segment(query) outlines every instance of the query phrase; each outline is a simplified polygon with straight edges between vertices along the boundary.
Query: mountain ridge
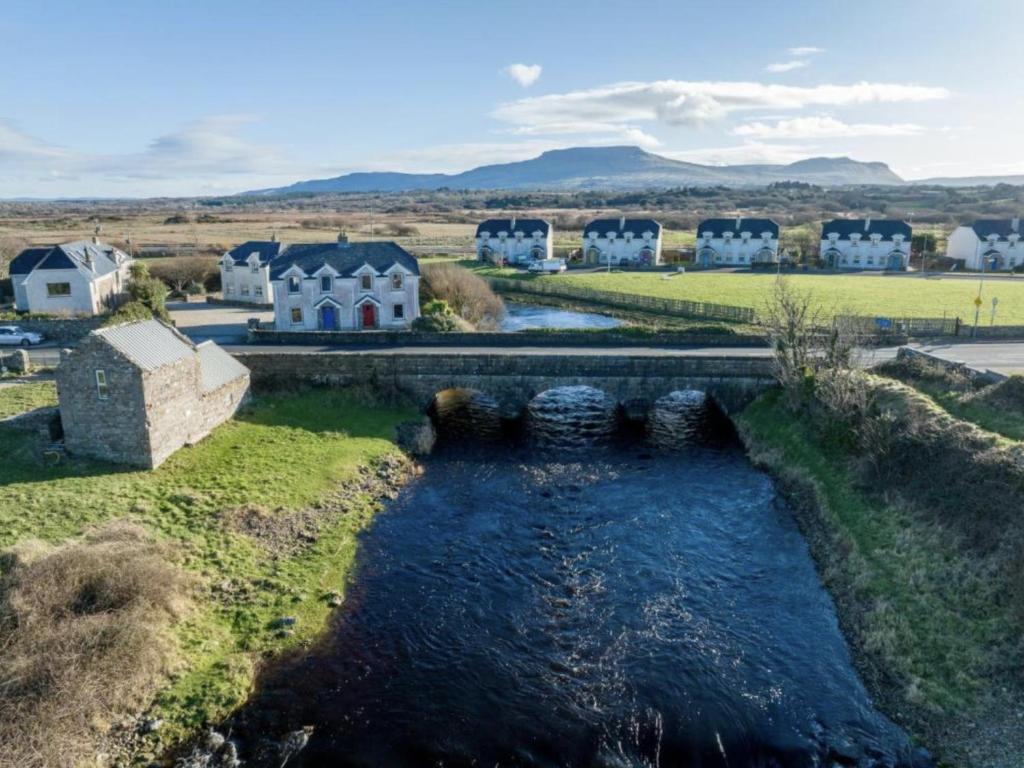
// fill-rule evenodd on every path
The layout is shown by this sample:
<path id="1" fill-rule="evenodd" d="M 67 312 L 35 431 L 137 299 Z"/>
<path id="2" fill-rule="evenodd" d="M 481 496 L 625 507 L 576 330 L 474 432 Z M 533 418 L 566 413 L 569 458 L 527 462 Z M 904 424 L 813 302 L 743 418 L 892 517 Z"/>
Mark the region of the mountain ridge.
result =
<path id="1" fill-rule="evenodd" d="M 829 186 L 873 184 L 900 185 L 906 183 L 884 163 L 855 161 L 847 157 L 813 157 L 786 165 L 756 164 L 721 166 L 702 165 L 663 157 L 634 146 L 580 147 L 550 150 L 528 160 L 484 165 L 454 174 L 433 173 L 425 174 L 393 172 L 356 172 L 329 178 L 301 181 L 287 186 L 243 192 L 242 195 L 322 194 L 326 193 L 427 191 L 445 188 L 474 190 L 501 189 L 558 189 L 569 190 L 608 189 L 627 190 L 687 186 L 761 186 L 780 181 L 797 181 Z"/>

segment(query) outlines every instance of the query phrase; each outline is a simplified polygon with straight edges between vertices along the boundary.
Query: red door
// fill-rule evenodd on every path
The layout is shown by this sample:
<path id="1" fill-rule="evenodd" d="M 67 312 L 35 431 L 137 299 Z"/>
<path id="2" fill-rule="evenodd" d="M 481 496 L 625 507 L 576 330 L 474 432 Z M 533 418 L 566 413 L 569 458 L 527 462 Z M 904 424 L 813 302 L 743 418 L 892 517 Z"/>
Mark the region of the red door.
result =
<path id="1" fill-rule="evenodd" d="M 368 302 L 362 306 L 362 328 L 376 328 L 376 310 L 374 305 Z"/>

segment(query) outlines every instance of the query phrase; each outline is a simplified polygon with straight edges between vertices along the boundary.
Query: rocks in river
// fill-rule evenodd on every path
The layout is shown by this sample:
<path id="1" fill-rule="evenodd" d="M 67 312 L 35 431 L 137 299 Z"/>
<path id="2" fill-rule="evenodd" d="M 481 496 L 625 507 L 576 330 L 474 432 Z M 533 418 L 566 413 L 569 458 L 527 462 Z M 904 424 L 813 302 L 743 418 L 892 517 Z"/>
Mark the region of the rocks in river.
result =
<path id="1" fill-rule="evenodd" d="M 238 768 L 242 765 L 236 744 L 212 728 L 207 734 L 202 744 L 197 744 L 188 755 L 178 758 L 174 763 L 174 768 Z"/>
<path id="2" fill-rule="evenodd" d="M 419 420 L 403 422 L 396 427 L 396 442 L 404 451 L 414 456 L 422 456 L 429 455 L 433 450 L 437 439 L 437 435 L 432 422 L 427 417 Z"/>

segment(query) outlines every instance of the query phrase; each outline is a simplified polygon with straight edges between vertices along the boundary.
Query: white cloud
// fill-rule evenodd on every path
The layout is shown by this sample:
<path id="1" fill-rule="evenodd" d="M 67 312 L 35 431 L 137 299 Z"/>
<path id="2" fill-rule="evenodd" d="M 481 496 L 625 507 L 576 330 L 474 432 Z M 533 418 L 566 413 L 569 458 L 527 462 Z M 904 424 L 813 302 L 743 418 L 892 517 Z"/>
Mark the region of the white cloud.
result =
<path id="1" fill-rule="evenodd" d="M 542 66 L 537 64 L 529 65 L 519 63 L 515 63 L 505 67 L 504 72 L 523 87 L 529 87 L 538 80 L 542 73 Z"/>
<path id="2" fill-rule="evenodd" d="M 793 47 L 788 49 L 788 53 L 792 56 L 799 57 L 803 57 L 817 54 L 824 53 L 825 49 L 813 46 L 802 46 L 800 47 Z"/>
<path id="3" fill-rule="evenodd" d="M 860 123 L 848 124 L 834 118 L 825 116 L 813 116 L 782 120 L 774 123 L 760 122 L 746 123 L 733 129 L 731 133 L 736 136 L 760 139 L 809 139 L 832 138 L 850 138 L 872 136 L 901 136 L 918 135 L 925 130 L 922 126 L 909 123 L 883 124 Z"/>
<path id="4" fill-rule="evenodd" d="M 766 71 L 774 73 L 782 73 L 805 67 L 809 63 L 805 60 L 792 60 L 790 61 L 770 64 L 765 67 Z"/>
<path id="5" fill-rule="evenodd" d="M 741 164 L 787 164 L 801 160 L 818 153 L 817 148 L 812 145 L 790 145 L 770 144 L 752 141 L 738 145 L 712 148 L 702 148 L 678 151 L 667 151 L 659 153 L 674 160 L 717 166 Z"/>
<path id="6" fill-rule="evenodd" d="M 848 85 L 828 84 L 808 87 L 752 82 L 681 81 L 665 80 L 650 82 L 622 82 L 595 88 L 521 99 L 500 105 L 491 115 L 512 126 L 512 132 L 525 135 L 580 134 L 615 134 L 653 122 L 671 126 L 696 126 L 719 120 L 733 113 L 757 111 L 787 111 L 816 106 L 846 106 L 874 103 L 917 102 L 948 98 L 950 94 L 945 88 L 893 83 L 862 82 Z"/>

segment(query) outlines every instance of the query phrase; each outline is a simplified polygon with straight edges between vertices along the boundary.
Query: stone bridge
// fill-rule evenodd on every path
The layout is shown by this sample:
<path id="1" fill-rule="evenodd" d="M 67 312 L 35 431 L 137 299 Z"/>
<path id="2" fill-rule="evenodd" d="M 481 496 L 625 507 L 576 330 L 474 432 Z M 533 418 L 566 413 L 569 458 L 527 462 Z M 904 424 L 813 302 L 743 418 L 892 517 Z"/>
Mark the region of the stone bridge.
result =
<path id="1" fill-rule="evenodd" d="M 335 386 L 368 385 L 384 393 L 405 395 L 427 410 L 438 392 L 452 388 L 468 388 L 488 394 L 498 402 L 504 417 L 516 417 L 538 393 L 558 386 L 587 385 L 604 391 L 632 409 L 642 410 L 656 399 L 675 390 L 694 389 L 706 392 L 727 413 L 738 412 L 757 395 L 775 385 L 772 360 L 765 353 L 707 354 L 668 349 L 626 350 L 574 349 L 501 350 L 445 349 L 410 349 L 379 351 L 313 351 L 284 348 L 255 351 L 236 349 L 232 353 L 251 370 L 255 388 L 270 388 L 300 381 Z"/>

